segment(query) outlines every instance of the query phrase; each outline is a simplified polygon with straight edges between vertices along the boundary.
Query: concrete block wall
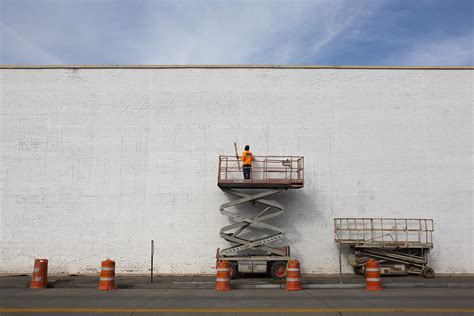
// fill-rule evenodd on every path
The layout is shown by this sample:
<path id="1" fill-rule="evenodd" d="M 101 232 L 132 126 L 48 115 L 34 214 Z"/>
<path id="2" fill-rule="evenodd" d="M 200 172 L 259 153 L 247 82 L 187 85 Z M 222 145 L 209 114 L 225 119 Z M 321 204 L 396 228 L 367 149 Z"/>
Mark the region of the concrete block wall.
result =
<path id="1" fill-rule="evenodd" d="M 216 247 L 228 246 L 219 237 L 219 228 L 229 223 L 219 212 L 219 205 L 230 199 L 216 185 L 218 154 L 234 154 L 233 142 L 251 145 L 254 154 L 305 156 L 305 189 L 282 192 L 278 199 L 289 211 L 277 222 L 286 228 L 293 255 L 301 260 L 304 273 L 338 273 L 338 249 L 333 236 L 333 217 L 391 217 L 434 218 L 434 247 L 430 256 L 431 264 L 438 273 L 474 273 L 473 253 L 472 162 L 473 70 L 413 69 L 271 69 L 266 68 L 154 69 L 12 69 L 2 68 L 0 72 L 1 131 L 0 204 L 0 273 L 31 273 L 34 258 L 44 257 L 50 259 L 50 273 L 95 273 L 104 258 L 116 259 L 118 273 L 147 273 L 149 269 L 150 240 L 156 241 L 155 268 L 157 273 L 183 274 L 212 272 Z M 352 271 L 343 259 L 345 272 Z"/>

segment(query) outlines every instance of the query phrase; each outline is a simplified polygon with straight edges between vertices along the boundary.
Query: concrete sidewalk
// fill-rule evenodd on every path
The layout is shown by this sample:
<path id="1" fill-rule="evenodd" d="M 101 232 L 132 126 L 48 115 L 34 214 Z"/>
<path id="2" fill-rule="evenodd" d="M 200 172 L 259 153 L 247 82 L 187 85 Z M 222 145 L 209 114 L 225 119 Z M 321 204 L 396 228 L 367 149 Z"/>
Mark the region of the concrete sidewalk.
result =
<path id="1" fill-rule="evenodd" d="M 215 275 L 159 276 L 155 276 L 152 284 L 149 276 L 139 275 L 117 275 L 116 280 L 117 289 L 209 289 L 214 288 Z M 382 277 L 382 283 L 385 288 L 474 288 L 474 275 L 470 274 L 468 275 L 441 275 L 431 279 L 427 279 L 417 276 L 388 276 Z M 364 277 L 355 275 L 343 275 L 342 284 L 338 275 L 303 275 L 303 287 L 308 289 L 327 288 L 363 288 L 365 283 Z M 93 288 L 98 288 L 98 276 L 71 275 L 67 276 L 53 276 L 48 276 L 49 288 L 66 288 L 70 289 Z M 272 288 L 284 288 L 285 281 L 277 281 L 263 275 L 257 277 L 250 275 L 250 276 L 237 278 L 231 281 L 232 288 L 239 289 Z M 27 275 L 7 275 L 5 276 L 0 276 L 0 288 L 28 288 L 31 281 L 31 276 Z"/>

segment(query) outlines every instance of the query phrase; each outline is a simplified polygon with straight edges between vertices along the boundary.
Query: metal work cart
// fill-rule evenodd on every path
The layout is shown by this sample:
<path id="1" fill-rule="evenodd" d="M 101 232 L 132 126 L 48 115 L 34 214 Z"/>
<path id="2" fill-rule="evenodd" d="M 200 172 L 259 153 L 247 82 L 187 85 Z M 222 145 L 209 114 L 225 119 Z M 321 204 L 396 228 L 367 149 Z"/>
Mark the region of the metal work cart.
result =
<path id="1" fill-rule="evenodd" d="M 251 180 L 244 179 L 239 159 L 235 156 L 219 156 L 218 186 L 225 192 L 239 198 L 220 206 L 220 212 L 231 219 L 233 223 L 221 228 L 220 233 L 221 238 L 231 243 L 231 246 L 222 250 L 218 248 L 216 255 L 217 260 L 228 260 L 231 264 L 231 278 L 236 277 L 238 273 L 265 273 L 270 272 L 274 279 L 285 279 L 287 262 L 290 258 L 290 246 L 278 247 L 272 246 L 272 243 L 283 238 L 286 234 L 280 227 L 264 222 L 284 214 L 284 208 L 282 204 L 267 198 L 284 190 L 302 188 L 304 184 L 304 158 L 300 156 L 256 156 L 252 167 Z M 242 206 L 249 203 L 260 209 L 253 211 L 254 215 L 244 215 Z M 256 236 L 260 231 L 260 236 Z"/>
<path id="2" fill-rule="evenodd" d="M 432 233 L 434 231 L 432 219 L 413 219 L 403 218 L 399 219 L 389 218 L 334 218 L 334 225 L 335 241 L 343 245 L 349 245 L 351 248 L 351 253 L 348 257 L 349 264 L 353 267 L 356 274 L 363 274 L 366 262 L 370 259 L 375 259 L 380 261 L 381 274 L 418 274 L 428 278 L 434 277 L 434 271 L 428 264 L 428 251 L 433 248 Z"/>

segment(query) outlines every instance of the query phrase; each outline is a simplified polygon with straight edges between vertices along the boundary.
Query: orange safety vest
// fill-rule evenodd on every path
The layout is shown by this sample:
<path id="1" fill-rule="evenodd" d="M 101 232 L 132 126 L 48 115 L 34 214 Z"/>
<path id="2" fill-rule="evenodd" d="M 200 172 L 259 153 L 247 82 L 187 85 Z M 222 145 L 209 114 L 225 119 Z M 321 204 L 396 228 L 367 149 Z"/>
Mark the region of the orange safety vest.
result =
<path id="1" fill-rule="evenodd" d="M 244 151 L 242 155 L 241 159 L 243 162 L 243 164 L 252 164 L 253 159 L 254 161 L 253 154 L 249 151 Z"/>

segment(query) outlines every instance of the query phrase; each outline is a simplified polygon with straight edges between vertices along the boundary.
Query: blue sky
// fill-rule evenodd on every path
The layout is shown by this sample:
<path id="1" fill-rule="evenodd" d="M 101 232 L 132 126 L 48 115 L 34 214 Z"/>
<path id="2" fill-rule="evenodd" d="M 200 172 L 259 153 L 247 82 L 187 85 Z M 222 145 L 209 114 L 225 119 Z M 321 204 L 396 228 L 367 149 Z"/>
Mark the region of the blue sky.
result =
<path id="1" fill-rule="evenodd" d="M 194 0 L 180 1 L 166 0 L 0 0 L 0 64 L 294 64 L 317 65 L 474 65 L 473 34 L 474 0 L 292 0 L 256 0 L 240 1 Z"/>

